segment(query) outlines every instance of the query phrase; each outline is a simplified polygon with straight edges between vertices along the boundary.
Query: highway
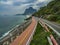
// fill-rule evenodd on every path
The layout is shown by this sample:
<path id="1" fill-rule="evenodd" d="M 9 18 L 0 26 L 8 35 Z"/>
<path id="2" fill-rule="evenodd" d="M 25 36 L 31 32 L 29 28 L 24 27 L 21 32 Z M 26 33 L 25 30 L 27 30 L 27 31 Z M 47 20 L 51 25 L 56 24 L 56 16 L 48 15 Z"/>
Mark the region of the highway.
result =
<path id="1" fill-rule="evenodd" d="M 53 22 L 43 19 L 41 19 L 46 25 L 50 26 L 53 31 L 59 36 L 60 36 L 60 24 L 57 24 Z"/>

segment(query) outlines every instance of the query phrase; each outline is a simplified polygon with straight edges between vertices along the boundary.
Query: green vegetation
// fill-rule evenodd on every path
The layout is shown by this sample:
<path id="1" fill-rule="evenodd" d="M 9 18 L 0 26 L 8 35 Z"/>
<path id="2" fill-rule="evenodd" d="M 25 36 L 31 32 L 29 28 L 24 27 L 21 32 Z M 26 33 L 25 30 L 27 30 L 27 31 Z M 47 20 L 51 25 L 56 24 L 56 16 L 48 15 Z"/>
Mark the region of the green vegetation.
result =
<path id="1" fill-rule="evenodd" d="M 49 45 L 47 38 L 47 36 L 51 35 L 50 34 L 44 31 L 43 27 L 38 23 L 35 34 L 34 33 L 33 39 L 30 44 L 31 45 L 47 45 L 48 44 Z"/>
<path id="2" fill-rule="evenodd" d="M 50 2 L 46 5 L 48 6 L 41 7 L 39 11 L 38 9 L 38 12 L 37 12 L 32 15 L 40 17 L 41 16 L 46 19 L 51 20 L 49 21 L 54 21 L 60 23 L 60 0 L 54 0 Z"/>
<path id="3" fill-rule="evenodd" d="M 49 28 L 50 33 L 53 35 L 56 40 L 57 40 L 58 36 L 53 30 Z"/>
<path id="4" fill-rule="evenodd" d="M 60 43 L 58 41 L 59 37 L 53 30 L 49 28 L 49 29 L 51 33 L 54 37 L 55 39 L 58 43 L 59 45 Z"/>

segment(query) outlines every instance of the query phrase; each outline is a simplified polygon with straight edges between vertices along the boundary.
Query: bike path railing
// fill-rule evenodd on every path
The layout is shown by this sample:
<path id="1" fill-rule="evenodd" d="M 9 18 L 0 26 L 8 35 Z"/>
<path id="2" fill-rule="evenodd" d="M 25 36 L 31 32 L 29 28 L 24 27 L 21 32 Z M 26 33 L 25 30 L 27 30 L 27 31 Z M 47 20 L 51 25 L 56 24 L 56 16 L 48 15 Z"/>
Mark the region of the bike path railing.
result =
<path id="1" fill-rule="evenodd" d="M 0 39 L 0 45 L 10 45 L 10 43 L 14 41 L 24 30 L 28 25 L 31 25 L 29 24 L 33 21 L 32 20 L 31 18 L 30 20 L 28 20 L 20 25 L 18 25 L 11 30 L 7 35 Z"/>

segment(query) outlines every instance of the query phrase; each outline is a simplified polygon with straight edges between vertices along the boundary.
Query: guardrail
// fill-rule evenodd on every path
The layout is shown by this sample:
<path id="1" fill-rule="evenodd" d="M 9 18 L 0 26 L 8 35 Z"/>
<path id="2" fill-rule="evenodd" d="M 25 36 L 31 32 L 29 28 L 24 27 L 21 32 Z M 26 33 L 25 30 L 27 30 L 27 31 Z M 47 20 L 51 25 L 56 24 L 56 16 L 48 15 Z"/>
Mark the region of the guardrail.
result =
<path id="1" fill-rule="evenodd" d="M 9 44 L 15 40 L 13 39 L 16 39 L 24 30 L 32 21 L 32 19 L 28 20 L 20 25 L 18 25 L 10 31 L 7 35 L 0 39 L 0 45 L 11 45 Z"/>
<path id="2" fill-rule="evenodd" d="M 58 31 L 50 25 L 48 23 L 44 22 L 48 20 L 42 19 L 44 23 L 46 24 L 46 26 L 47 26 L 54 31 L 53 32 L 55 32 L 58 35 L 58 37 L 60 37 L 60 34 L 59 31 Z M 45 20 L 45 21 L 44 20 Z M 55 25 L 56 26 L 56 25 Z M 58 27 L 58 26 L 57 27 Z"/>
<path id="3" fill-rule="evenodd" d="M 53 45 L 58 45 L 57 41 L 54 38 L 52 34 L 50 34 L 50 39 L 48 37 L 50 45 L 52 45 L 52 43 L 53 43 Z M 45 28 L 47 32 L 50 32 L 47 26 L 47 24 L 40 19 L 39 22 Z M 52 40 L 50 41 L 50 39 Z M 51 43 L 51 42 L 53 42 Z"/>
<path id="4" fill-rule="evenodd" d="M 47 37 L 48 41 L 50 45 L 54 45 L 53 44 L 51 40 L 50 37 Z"/>

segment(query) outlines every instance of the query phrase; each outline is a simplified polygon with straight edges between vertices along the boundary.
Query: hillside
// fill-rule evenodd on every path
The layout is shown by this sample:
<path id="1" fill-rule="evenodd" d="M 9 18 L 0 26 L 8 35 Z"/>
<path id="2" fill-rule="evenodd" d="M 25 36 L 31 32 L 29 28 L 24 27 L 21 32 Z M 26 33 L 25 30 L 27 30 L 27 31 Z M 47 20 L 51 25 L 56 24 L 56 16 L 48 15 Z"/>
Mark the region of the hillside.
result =
<path id="1" fill-rule="evenodd" d="M 48 6 L 41 7 L 40 10 L 37 10 L 39 11 L 33 14 L 35 16 L 39 16 L 40 18 L 40 16 L 51 21 L 54 21 L 60 23 L 60 0 L 53 0 L 55 1 L 51 1 L 51 2 L 46 5 Z"/>
<path id="2" fill-rule="evenodd" d="M 30 7 L 26 9 L 23 14 L 16 14 L 16 16 L 23 15 L 29 15 L 35 13 L 37 10 L 31 7 Z"/>
<path id="3" fill-rule="evenodd" d="M 33 7 L 29 7 L 28 10 L 27 8 L 23 14 L 24 15 L 32 14 L 33 13 L 37 11 L 38 10 L 31 8 Z"/>

